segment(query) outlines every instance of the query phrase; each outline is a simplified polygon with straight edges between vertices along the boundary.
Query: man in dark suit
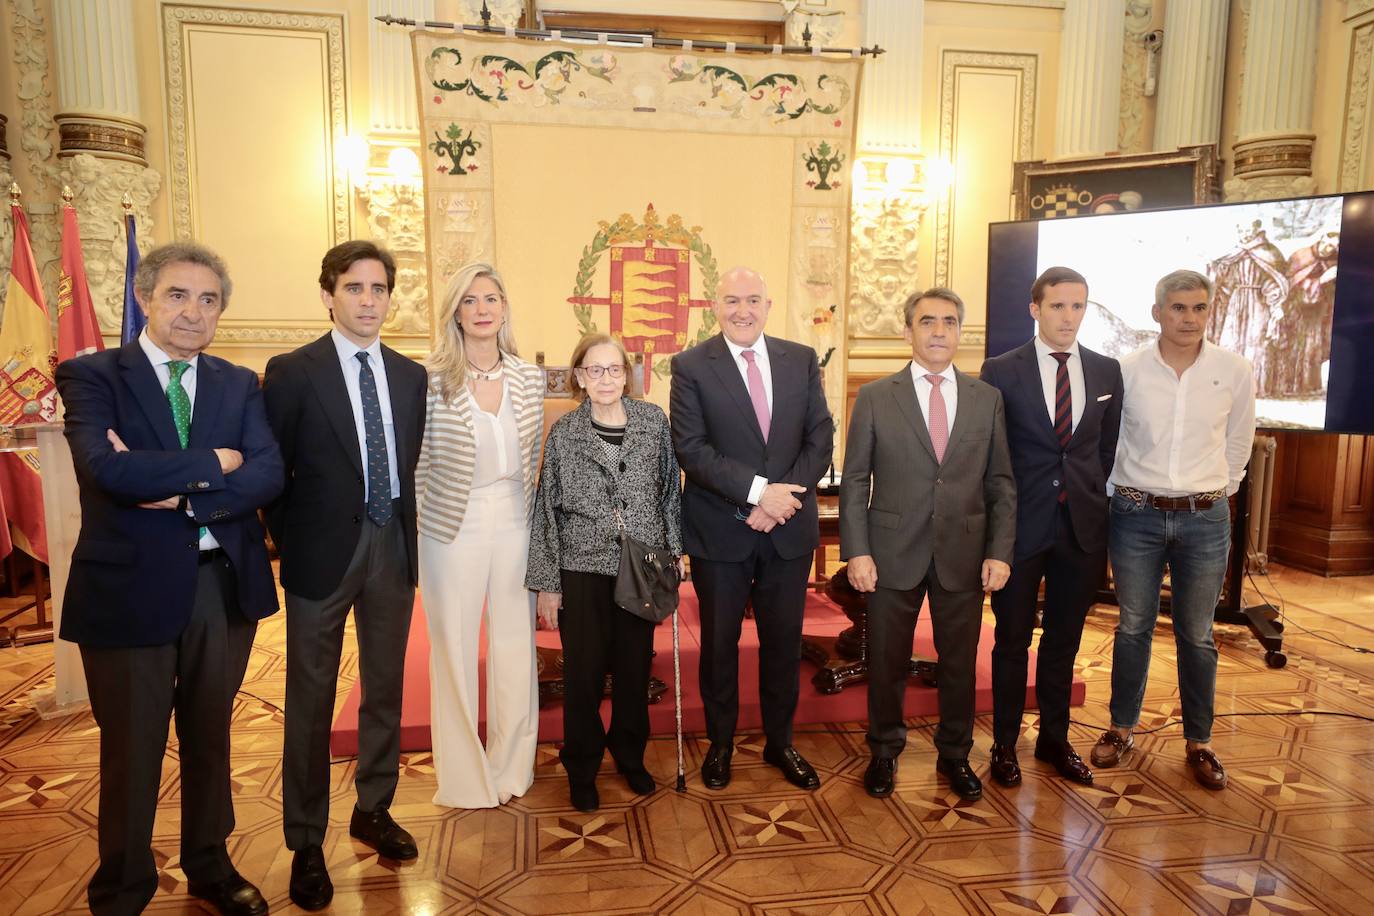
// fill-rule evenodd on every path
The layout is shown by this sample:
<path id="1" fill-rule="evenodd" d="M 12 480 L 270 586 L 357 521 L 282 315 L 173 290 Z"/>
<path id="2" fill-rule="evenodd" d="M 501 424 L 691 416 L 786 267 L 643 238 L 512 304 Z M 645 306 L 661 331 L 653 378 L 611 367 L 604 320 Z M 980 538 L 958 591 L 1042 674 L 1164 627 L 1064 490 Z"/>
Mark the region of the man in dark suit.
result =
<path id="1" fill-rule="evenodd" d="M 257 889 L 237 873 L 225 846 L 234 825 L 230 771 L 230 721 L 234 698 L 245 673 L 258 620 L 277 611 L 278 604 L 257 509 L 279 494 L 283 478 L 281 458 L 268 426 L 255 373 L 204 353 L 232 291 L 226 267 L 218 255 L 195 243 L 178 242 L 156 248 L 143 258 L 135 278 L 135 295 L 148 320 L 140 337 L 120 348 L 65 361 L 55 377 L 65 408 L 65 430 L 79 483 L 82 520 L 63 603 L 60 637 L 78 644 L 100 738 L 99 865 L 88 887 L 88 904 L 95 915 L 141 913 L 159 885 L 151 844 L 170 714 L 175 711 L 181 779 L 181 860 L 192 893 L 226 914 L 266 914 L 269 908 Z"/>
<path id="2" fill-rule="evenodd" d="M 934 738 L 938 768 L 958 794 L 967 799 L 981 798 L 982 784 L 967 762 L 973 736 L 976 655 L 984 593 L 998 591 L 1008 578 L 1015 534 L 1016 496 L 1000 391 L 953 368 L 964 315 L 963 301 L 951 290 L 937 287 L 909 297 L 904 306 L 905 336 L 912 346 L 912 362 L 892 376 L 864 385 L 858 393 L 847 439 L 840 498 L 841 555 L 848 560 L 848 578 L 857 591 L 869 593 L 867 618 L 869 646 L 868 743 L 873 757 L 863 779 L 869 795 L 882 798 L 892 793 L 896 760 L 906 744 L 903 704 L 917 614 L 924 598 L 929 596 L 938 663 L 939 724 Z"/>
<path id="3" fill-rule="evenodd" d="M 268 417 L 280 444 L 286 471 L 286 489 L 267 511 L 268 527 L 281 553 L 280 573 L 287 604 L 287 679 L 283 776 L 283 809 L 286 844 L 294 853 L 289 895 L 296 904 L 311 911 L 328 905 L 334 894 L 322 850 L 329 813 L 329 738 L 345 624 L 350 608 L 354 611 L 363 699 L 359 715 L 358 800 L 351 817 L 350 834 L 391 859 L 408 860 L 418 855 L 414 839 L 388 814 L 399 776 L 400 723 L 404 662 L 418 571 L 414 475 L 424 427 L 426 373 L 422 366 L 381 344 L 379 336 L 389 310 L 396 269 L 391 253 L 368 241 L 348 241 L 328 251 L 322 260 L 319 284 L 335 328 L 318 340 L 269 361 L 263 385 Z"/>
<path id="4" fill-rule="evenodd" d="M 1033 283 L 1029 310 L 1037 325 L 1037 335 L 1025 344 L 984 363 L 980 378 L 1002 391 L 1018 496 L 1015 552 L 1008 584 L 991 598 L 997 623 L 993 662 L 994 716 L 990 774 L 1003 786 L 1019 785 L 1021 774 L 1015 750 L 1025 705 L 1028 659 L 1040 583 L 1045 582 L 1045 600 L 1036 674 L 1036 695 L 1041 717 L 1034 755 L 1053 764 L 1065 779 L 1090 785 L 1092 772 L 1068 743 L 1069 705 L 1073 666 L 1087 612 L 1105 576 L 1108 517 L 1106 482 L 1114 463 L 1122 406 L 1122 376 L 1118 362 L 1080 346 L 1076 339 L 1086 308 L 1088 289 L 1084 276 L 1067 267 L 1050 267 Z"/>
<path id="5" fill-rule="evenodd" d="M 733 737 L 738 715 L 738 644 L 745 607 L 751 600 L 759 638 L 759 690 L 766 744 L 763 757 L 795 785 L 812 790 L 820 784 L 815 771 L 792 745 L 792 720 L 797 701 L 803 611 L 811 559 L 819 541 L 815 485 L 831 461 L 834 425 L 822 391 L 817 356 L 811 348 L 762 334 L 771 302 L 763 278 L 752 269 L 736 268 L 721 276 L 713 309 L 723 333 L 674 357 L 670 411 L 673 440 L 687 480 L 682 499 L 683 533 L 701 613 L 702 647 L 699 676 L 710 743 L 701 774 L 707 788 L 722 789 L 730 782 Z"/>

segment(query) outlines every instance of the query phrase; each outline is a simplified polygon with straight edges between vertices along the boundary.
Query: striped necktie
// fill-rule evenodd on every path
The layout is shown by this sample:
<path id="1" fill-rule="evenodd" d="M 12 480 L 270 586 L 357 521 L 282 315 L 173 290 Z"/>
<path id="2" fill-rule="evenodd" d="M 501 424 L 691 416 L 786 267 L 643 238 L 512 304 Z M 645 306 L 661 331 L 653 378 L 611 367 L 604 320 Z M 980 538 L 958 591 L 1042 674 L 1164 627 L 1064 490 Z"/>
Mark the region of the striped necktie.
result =
<path id="1" fill-rule="evenodd" d="M 1067 449 L 1073 433 L 1071 385 L 1067 365 L 1070 354 L 1066 352 L 1053 352 L 1049 354 L 1057 361 L 1055 384 L 1055 403 L 1054 426 L 1056 436 L 1062 449 Z M 1067 496 L 1066 490 L 1061 488 L 1057 497 L 1060 503 L 1066 502 Z"/>

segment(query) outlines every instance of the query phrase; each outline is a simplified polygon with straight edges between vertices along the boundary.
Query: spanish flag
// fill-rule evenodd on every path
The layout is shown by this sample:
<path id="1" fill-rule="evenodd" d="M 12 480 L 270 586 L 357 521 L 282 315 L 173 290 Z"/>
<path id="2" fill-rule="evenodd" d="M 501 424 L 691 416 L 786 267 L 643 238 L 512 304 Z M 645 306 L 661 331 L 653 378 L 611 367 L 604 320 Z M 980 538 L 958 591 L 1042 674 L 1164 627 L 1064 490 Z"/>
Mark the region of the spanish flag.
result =
<path id="1" fill-rule="evenodd" d="M 0 425 L 11 426 L 27 423 L 51 421 L 55 418 L 57 397 L 54 378 L 56 362 L 48 313 L 44 304 L 38 272 L 31 248 L 29 225 L 25 215 L 17 202 L 11 206 L 14 231 L 13 255 L 3 316 L 0 320 Z"/>
<path id="2" fill-rule="evenodd" d="M 76 212 L 72 206 L 64 205 L 61 263 L 61 273 L 58 286 L 58 361 L 103 350 L 104 346 L 95 315 L 85 270 Z"/>

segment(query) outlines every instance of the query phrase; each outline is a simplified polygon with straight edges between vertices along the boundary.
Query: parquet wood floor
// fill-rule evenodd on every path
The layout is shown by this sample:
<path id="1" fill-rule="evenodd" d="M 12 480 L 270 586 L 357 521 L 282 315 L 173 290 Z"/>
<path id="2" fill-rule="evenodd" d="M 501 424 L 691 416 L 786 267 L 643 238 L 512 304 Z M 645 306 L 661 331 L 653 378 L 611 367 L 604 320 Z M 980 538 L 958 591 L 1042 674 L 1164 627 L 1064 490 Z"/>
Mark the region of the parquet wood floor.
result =
<path id="1" fill-rule="evenodd" d="M 794 790 L 760 761 L 761 738 L 743 737 L 729 790 L 709 793 L 696 778 L 705 743 L 688 742 L 689 791 L 634 798 L 608 767 L 601 778 L 602 810 L 588 815 L 571 810 L 554 746 L 540 746 L 536 784 L 527 796 L 500 809 L 454 813 L 431 805 L 433 770 L 429 754 L 407 754 L 394 814 L 417 836 L 422 857 L 405 867 L 385 862 L 347 836 L 353 762 L 335 763 L 333 820 L 326 851 L 337 891 L 332 911 L 342 913 L 942 914 L 947 913 L 1370 913 L 1374 907 L 1374 722 L 1315 714 L 1317 710 L 1374 716 L 1374 655 L 1359 654 L 1298 630 L 1374 647 L 1374 578 L 1329 580 L 1277 568 L 1272 583 L 1287 598 L 1289 666 L 1274 672 L 1247 631 L 1220 626 L 1219 712 L 1214 739 L 1233 781 L 1225 792 L 1211 793 L 1192 783 L 1183 766 L 1180 727 L 1137 738 L 1138 749 L 1121 769 L 1099 771 L 1093 787 L 1070 786 L 1030 757 L 1034 721 L 1021 745 L 1026 782 L 1014 791 L 993 786 L 976 804 L 961 801 L 934 775 L 930 728 L 917 728 L 899 766 L 897 792 L 884 802 L 867 798 L 860 783 L 867 758 L 859 722 L 816 728 L 797 737 L 824 782 L 814 794 Z M 0 650 L 0 913 L 29 914 L 80 911 L 95 858 L 97 734 L 89 714 L 44 721 L 33 710 L 31 696 L 52 682 L 49 646 Z M 279 616 L 262 625 L 235 718 L 234 753 L 238 827 L 230 850 L 241 871 L 263 889 L 276 913 L 294 910 L 287 897 L 290 855 L 281 845 L 280 760 L 284 674 L 284 620 Z M 1075 712 L 1074 741 L 1085 754 L 1105 721 L 1115 609 L 1098 608 L 1087 625 L 1078 668 L 1088 683 L 1088 704 Z M 154 845 L 163 878 L 152 912 L 196 912 L 177 861 L 178 793 L 174 744 L 167 757 Z M 1172 638 L 1158 629 L 1142 729 L 1163 725 L 1179 716 Z M 663 785 L 672 783 L 672 741 L 654 741 L 649 766 Z M 973 762 L 986 779 L 989 719 L 981 719 Z M 340 699 L 357 671 L 352 646 L 346 652 Z"/>

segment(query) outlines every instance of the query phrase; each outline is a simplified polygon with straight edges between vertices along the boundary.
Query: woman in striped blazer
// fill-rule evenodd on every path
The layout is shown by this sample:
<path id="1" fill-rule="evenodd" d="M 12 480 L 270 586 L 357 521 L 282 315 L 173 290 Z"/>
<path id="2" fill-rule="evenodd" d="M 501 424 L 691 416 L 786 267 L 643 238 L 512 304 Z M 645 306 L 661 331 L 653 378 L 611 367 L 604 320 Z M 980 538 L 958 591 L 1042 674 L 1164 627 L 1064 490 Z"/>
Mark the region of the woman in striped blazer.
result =
<path id="1" fill-rule="evenodd" d="M 416 475 L 419 526 L 420 582 L 431 644 L 432 745 L 438 784 L 435 804 L 464 808 L 492 807 L 524 794 L 532 783 L 537 736 L 537 704 L 533 595 L 524 587 L 530 527 L 542 441 L 544 379 L 542 369 L 518 358 L 504 283 L 491 265 L 471 262 L 455 274 L 444 296 L 437 346 L 430 359 L 426 427 Z M 484 749 L 478 731 L 478 653 L 484 605 L 487 637 L 487 741 Z"/>

